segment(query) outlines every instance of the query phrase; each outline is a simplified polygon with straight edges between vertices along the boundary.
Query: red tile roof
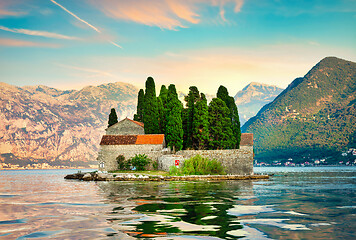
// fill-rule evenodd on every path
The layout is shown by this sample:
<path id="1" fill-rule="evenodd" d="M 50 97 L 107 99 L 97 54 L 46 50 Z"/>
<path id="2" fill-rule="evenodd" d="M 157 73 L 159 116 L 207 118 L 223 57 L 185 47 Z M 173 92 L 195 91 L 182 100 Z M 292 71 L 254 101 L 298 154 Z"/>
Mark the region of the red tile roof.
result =
<path id="1" fill-rule="evenodd" d="M 135 144 L 137 139 L 137 135 L 103 135 L 102 139 L 101 140 L 100 145 L 128 145 Z"/>
<path id="2" fill-rule="evenodd" d="M 128 118 L 127 119 L 136 124 L 142 127 L 144 127 L 144 123 L 132 120 Z"/>
<path id="3" fill-rule="evenodd" d="M 145 135 L 137 135 L 137 139 L 136 144 L 163 144 L 164 140 L 164 134 L 147 134 Z"/>
<path id="4" fill-rule="evenodd" d="M 145 135 L 103 135 L 100 145 L 137 145 L 148 144 L 152 144 L 156 145 L 165 143 L 164 142 L 164 134 L 149 134 Z"/>
<path id="5" fill-rule="evenodd" d="M 241 136 L 240 146 L 253 146 L 253 133 L 242 133 Z"/>

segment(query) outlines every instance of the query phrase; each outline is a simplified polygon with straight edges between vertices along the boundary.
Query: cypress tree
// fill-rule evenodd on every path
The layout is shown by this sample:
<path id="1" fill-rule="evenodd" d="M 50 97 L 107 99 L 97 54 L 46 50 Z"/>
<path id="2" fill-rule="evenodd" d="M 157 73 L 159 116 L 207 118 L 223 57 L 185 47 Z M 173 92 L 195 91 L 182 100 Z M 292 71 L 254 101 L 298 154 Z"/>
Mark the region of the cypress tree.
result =
<path id="1" fill-rule="evenodd" d="M 138 93 L 138 99 L 137 108 L 137 112 L 134 116 L 134 120 L 136 121 L 143 122 L 143 118 L 144 104 L 144 93 L 143 89 L 140 89 Z"/>
<path id="2" fill-rule="evenodd" d="M 209 113 L 209 128 L 210 137 L 209 148 L 212 149 L 231 149 L 235 147 L 235 142 L 231 125 L 231 119 L 229 118 L 230 112 L 226 105 L 224 101 L 219 98 L 213 98 L 209 105 L 208 111 Z"/>
<path id="3" fill-rule="evenodd" d="M 237 106 L 236 105 L 233 97 L 229 96 L 227 89 L 223 86 L 220 86 L 217 93 L 217 97 L 224 101 L 230 112 L 229 116 L 231 120 L 231 127 L 233 131 L 234 137 L 234 142 L 235 140 L 234 146 L 235 148 L 239 148 L 241 137 L 240 123 Z"/>
<path id="4" fill-rule="evenodd" d="M 167 109 L 168 109 L 166 118 L 167 120 L 166 130 L 166 134 L 167 146 L 171 147 L 174 151 L 178 151 L 182 149 L 183 145 L 183 137 L 182 118 L 181 116 L 183 107 L 181 102 L 179 101 L 175 86 L 175 85 L 171 84 L 168 89 L 167 102 Z"/>
<path id="5" fill-rule="evenodd" d="M 165 85 L 162 85 L 160 91 L 159 98 L 161 99 L 164 109 L 166 106 L 167 100 L 168 90 Z"/>
<path id="6" fill-rule="evenodd" d="M 162 101 L 160 97 L 157 98 L 158 110 L 158 120 L 157 118 L 159 125 L 159 133 L 164 134 L 165 132 L 165 109 L 164 109 Z"/>
<path id="7" fill-rule="evenodd" d="M 154 79 L 152 77 L 148 77 L 146 81 L 145 87 L 144 104 L 143 121 L 145 130 L 145 134 L 155 134 L 159 133 L 159 124 L 157 119 L 159 115 L 158 108 Z"/>
<path id="8" fill-rule="evenodd" d="M 166 122 L 166 114 L 167 109 L 166 108 L 167 100 L 168 90 L 165 85 L 162 85 L 160 91 L 159 97 L 157 99 L 158 103 L 159 119 L 159 125 L 160 133 L 165 134 Z"/>
<path id="9" fill-rule="evenodd" d="M 208 148 L 209 134 L 209 115 L 208 111 L 207 100 L 204 94 L 202 92 L 201 95 L 198 101 L 196 102 L 194 110 L 193 121 L 192 143 L 194 149 L 204 149 Z"/>
<path id="10" fill-rule="evenodd" d="M 111 111 L 109 115 L 108 126 L 109 127 L 117 123 L 118 122 L 118 118 L 116 112 L 117 111 L 113 108 L 111 108 Z"/>
<path id="11" fill-rule="evenodd" d="M 188 140 L 187 142 L 188 134 L 187 136 L 188 130 L 188 110 L 187 108 L 183 108 L 182 111 L 182 120 L 183 136 L 183 149 L 187 149 L 187 144 Z"/>
<path id="12" fill-rule="evenodd" d="M 195 109 L 194 111 L 195 105 L 200 96 L 197 87 L 193 86 L 189 87 L 189 92 L 185 99 L 187 107 L 187 112 L 186 127 L 184 127 L 185 131 L 184 133 L 186 137 L 185 141 L 186 139 L 185 148 L 192 148 L 193 144 L 193 127 L 194 129 L 193 122 L 194 117 Z"/>

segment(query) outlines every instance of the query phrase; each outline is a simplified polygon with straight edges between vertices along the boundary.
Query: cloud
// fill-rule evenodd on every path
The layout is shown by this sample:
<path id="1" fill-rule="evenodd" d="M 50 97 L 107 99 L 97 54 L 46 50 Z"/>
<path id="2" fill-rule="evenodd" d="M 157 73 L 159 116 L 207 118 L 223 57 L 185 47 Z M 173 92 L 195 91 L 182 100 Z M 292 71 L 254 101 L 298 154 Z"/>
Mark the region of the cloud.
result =
<path id="1" fill-rule="evenodd" d="M 102 0 L 100 1 L 90 0 L 93 4 L 97 6 L 107 15 L 113 18 L 130 21 L 150 26 L 156 26 L 165 29 L 175 30 L 178 28 L 183 28 L 187 26 L 184 24 L 198 24 L 201 20 L 201 16 L 198 12 L 205 6 L 213 6 L 221 8 L 219 14 L 224 21 L 226 21 L 225 14 L 225 7 L 230 4 L 234 5 L 234 12 L 236 13 L 240 11 L 243 4 L 243 0 L 163 0 L 150 0 L 149 2 L 146 0 Z"/>
<path id="2" fill-rule="evenodd" d="M 79 38 L 64 35 L 56 33 L 51 32 L 34 30 L 22 29 L 18 29 L 14 28 L 12 29 L 2 26 L 0 26 L 0 30 L 2 30 L 10 32 L 17 33 L 34 36 L 39 36 L 49 38 L 62 39 L 71 40 L 75 40 Z"/>
<path id="3" fill-rule="evenodd" d="M 15 47 L 41 47 L 56 48 L 60 46 L 56 44 L 43 43 L 27 41 L 20 40 L 14 39 L 4 38 L 0 38 L 0 46 Z"/>
<path id="4" fill-rule="evenodd" d="M 0 18 L 6 16 L 21 16 L 27 14 L 24 12 L 12 11 L 7 9 L 8 7 L 9 4 L 10 6 L 10 1 L 6 1 L 0 0 Z"/>
<path id="5" fill-rule="evenodd" d="M 58 6 L 65 11 L 71 15 L 79 21 L 85 24 L 91 28 L 98 33 L 101 33 L 101 31 L 96 27 L 79 17 L 77 15 L 70 11 L 66 8 L 54 0 L 49 0 L 53 3 Z M 117 47 L 122 48 L 121 46 L 117 44 L 112 41 L 107 41 Z"/>

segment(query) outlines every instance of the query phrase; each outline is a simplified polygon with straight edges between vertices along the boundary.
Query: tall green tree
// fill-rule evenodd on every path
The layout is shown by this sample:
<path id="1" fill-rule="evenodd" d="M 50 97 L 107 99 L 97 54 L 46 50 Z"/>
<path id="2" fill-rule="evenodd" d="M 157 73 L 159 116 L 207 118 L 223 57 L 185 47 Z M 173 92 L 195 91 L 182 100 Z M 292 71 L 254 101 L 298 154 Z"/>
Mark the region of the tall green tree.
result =
<path id="1" fill-rule="evenodd" d="M 144 126 L 145 130 L 145 134 L 156 134 L 160 132 L 159 127 L 159 123 L 157 119 L 159 115 L 158 108 L 154 79 L 152 77 L 148 77 L 145 84 L 144 106 L 143 119 Z"/>
<path id="2" fill-rule="evenodd" d="M 231 127 L 233 131 L 235 141 L 234 146 L 235 148 L 239 148 L 241 137 L 240 121 L 239 119 L 238 110 L 235 101 L 233 97 L 229 96 L 228 91 L 225 86 L 220 86 L 217 93 L 217 97 L 224 101 L 230 112 L 229 116 L 231 120 Z"/>
<path id="3" fill-rule="evenodd" d="M 208 109 L 207 100 L 204 94 L 202 93 L 201 92 L 199 100 L 196 102 L 194 110 L 193 119 L 192 143 L 194 149 L 207 149 L 208 147 L 209 135 L 209 114 Z"/>
<path id="4" fill-rule="evenodd" d="M 182 108 L 183 108 L 182 104 L 178 98 L 178 96 L 176 90 L 175 85 L 171 84 L 168 88 L 167 103 L 167 109 L 168 109 L 166 117 L 167 121 L 166 130 L 166 136 L 167 146 L 171 147 L 174 151 L 178 151 L 182 149 L 183 145 L 183 137 L 182 118 L 181 113 L 182 115 Z"/>
<path id="5" fill-rule="evenodd" d="M 210 135 L 209 140 L 209 149 L 231 149 L 235 147 L 235 142 L 233 132 L 231 126 L 230 112 L 226 105 L 224 101 L 219 98 L 213 98 L 209 105 L 208 109 L 209 115 L 209 131 Z"/>
<path id="6" fill-rule="evenodd" d="M 157 98 L 158 110 L 158 116 L 157 120 L 159 125 L 159 133 L 161 134 L 165 134 L 165 123 L 166 125 L 165 116 L 165 111 L 162 101 L 160 97 Z"/>
<path id="7" fill-rule="evenodd" d="M 165 108 L 167 102 L 168 90 L 165 85 L 162 85 L 160 91 L 159 97 L 161 100 L 163 104 L 164 108 Z"/>
<path id="8" fill-rule="evenodd" d="M 168 90 L 165 85 L 162 85 L 160 91 L 160 93 L 157 100 L 158 102 L 159 120 L 159 125 L 160 133 L 165 134 L 166 124 L 166 114 L 167 110 L 166 108 L 167 100 Z"/>
<path id="9" fill-rule="evenodd" d="M 134 116 L 134 120 L 136 121 L 143 122 L 143 118 L 144 104 L 144 93 L 143 89 L 140 89 L 138 93 L 138 99 L 137 108 L 137 112 Z"/>
<path id="10" fill-rule="evenodd" d="M 112 108 L 110 114 L 109 113 L 108 127 L 109 127 L 117 123 L 118 121 L 118 119 L 115 108 Z"/>
<path id="11" fill-rule="evenodd" d="M 188 94 L 185 98 L 187 109 L 187 113 L 186 126 L 184 127 L 185 143 L 184 142 L 185 148 L 192 148 L 193 146 L 193 131 L 194 125 L 193 127 L 193 122 L 195 111 L 195 105 L 198 100 L 199 100 L 200 96 L 197 87 L 193 86 L 192 85 L 189 89 L 189 93 Z"/>

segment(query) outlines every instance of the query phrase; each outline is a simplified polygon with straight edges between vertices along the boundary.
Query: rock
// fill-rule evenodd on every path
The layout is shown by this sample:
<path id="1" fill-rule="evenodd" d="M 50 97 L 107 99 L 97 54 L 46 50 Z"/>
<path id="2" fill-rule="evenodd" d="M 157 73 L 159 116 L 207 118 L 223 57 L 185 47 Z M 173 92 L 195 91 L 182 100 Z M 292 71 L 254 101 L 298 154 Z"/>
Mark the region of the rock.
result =
<path id="1" fill-rule="evenodd" d="M 77 173 L 73 174 L 69 174 L 64 177 L 66 179 L 82 179 L 82 178 L 84 175 L 84 173 Z"/>
<path id="2" fill-rule="evenodd" d="M 93 176 L 89 173 L 85 173 L 83 177 L 82 176 L 82 180 L 87 181 L 92 181 L 93 180 Z"/>

